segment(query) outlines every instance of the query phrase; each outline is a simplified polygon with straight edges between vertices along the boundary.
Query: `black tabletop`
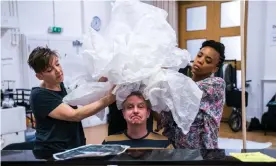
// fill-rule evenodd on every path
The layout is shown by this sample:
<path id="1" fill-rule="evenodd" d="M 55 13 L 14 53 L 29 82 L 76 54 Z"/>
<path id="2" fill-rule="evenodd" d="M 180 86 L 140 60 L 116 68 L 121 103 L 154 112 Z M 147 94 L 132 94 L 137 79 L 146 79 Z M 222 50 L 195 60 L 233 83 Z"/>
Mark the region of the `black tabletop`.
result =
<path id="1" fill-rule="evenodd" d="M 251 164 L 259 165 L 263 163 L 245 163 L 238 160 L 234 158 L 229 155 L 230 152 L 260 152 L 272 157 L 276 159 L 276 149 L 251 150 L 223 149 L 212 150 L 200 149 L 175 149 L 173 150 L 129 150 L 122 154 L 117 156 L 98 157 L 98 158 L 93 157 L 79 158 L 67 160 L 59 161 L 53 159 L 52 154 L 56 152 L 49 151 L 45 151 L 19 150 L 9 151 L 5 150 L 1 151 L 1 164 L 4 165 L 233 165 L 231 164 L 240 165 L 246 165 Z M 268 164 L 272 164 L 276 165 L 276 163 L 265 163 Z"/>

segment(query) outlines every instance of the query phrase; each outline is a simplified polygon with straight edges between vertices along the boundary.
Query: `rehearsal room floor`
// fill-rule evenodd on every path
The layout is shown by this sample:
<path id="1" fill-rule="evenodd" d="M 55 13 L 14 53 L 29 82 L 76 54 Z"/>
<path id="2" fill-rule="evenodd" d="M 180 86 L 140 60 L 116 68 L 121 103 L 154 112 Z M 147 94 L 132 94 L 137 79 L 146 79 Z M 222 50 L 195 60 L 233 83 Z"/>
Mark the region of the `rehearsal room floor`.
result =
<path id="1" fill-rule="evenodd" d="M 253 131 L 251 132 L 247 132 L 247 140 L 252 141 L 259 142 L 263 142 L 263 143 L 267 142 L 271 142 L 272 143 L 272 147 L 269 148 L 276 148 L 276 132 L 268 132 L 265 136 L 263 131 Z M 222 122 L 220 128 L 219 137 L 224 138 L 242 139 L 242 131 L 237 132 L 233 132 L 230 128 L 228 124 L 224 122 Z"/>

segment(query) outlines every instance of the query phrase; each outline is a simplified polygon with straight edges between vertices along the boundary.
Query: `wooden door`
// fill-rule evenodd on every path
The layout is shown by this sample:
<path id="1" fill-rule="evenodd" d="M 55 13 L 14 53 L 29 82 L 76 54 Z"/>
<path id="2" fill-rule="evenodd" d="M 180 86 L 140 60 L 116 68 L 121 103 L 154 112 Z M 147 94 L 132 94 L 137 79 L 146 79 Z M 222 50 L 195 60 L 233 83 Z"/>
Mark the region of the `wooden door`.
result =
<path id="1" fill-rule="evenodd" d="M 197 54 L 202 43 L 206 40 L 214 40 L 222 42 L 226 48 L 225 53 L 226 59 L 225 63 L 231 63 L 236 66 L 237 70 L 237 86 L 241 88 L 241 48 L 240 25 L 240 1 L 179 1 L 179 10 L 178 14 L 179 22 L 179 44 L 180 48 L 187 49 L 191 54 L 193 59 Z M 230 115 L 232 109 L 225 106 L 223 114 L 223 119 L 227 119 Z M 246 19 L 247 17 L 247 2 L 246 4 Z M 245 31 L 246 33 L 246 26 Z M 245 44 L 246 46 L 246 39 Z"/>

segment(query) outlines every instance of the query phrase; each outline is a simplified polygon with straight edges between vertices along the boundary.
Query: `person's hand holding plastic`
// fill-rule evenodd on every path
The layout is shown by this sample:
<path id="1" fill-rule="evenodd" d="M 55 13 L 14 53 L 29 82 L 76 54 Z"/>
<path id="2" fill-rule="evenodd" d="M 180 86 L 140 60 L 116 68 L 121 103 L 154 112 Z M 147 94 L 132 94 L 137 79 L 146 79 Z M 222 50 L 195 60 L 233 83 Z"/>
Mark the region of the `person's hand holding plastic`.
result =
<path id="1" fill-rule="evenodd" d="M 115 102 L 116 100 L 116 95 L 115 95 L 112 93 L 114 89 L 116 86 L 117 85 L 113 85 L 111 89 L 109 91 L 107 95 L 109 105 L 110 104 L 111 104 Z"/>
<path id="2" fill-rule="evenodd" d="M 117 85 L 113 85 L 111 89 L 108 91 L 107 96 L 109 100 L 110 105 L 111 104 L 116 101 L 116 96 L 112 93 L 114 89 L 116 86 Z M 106 77 L 102 77 L 97 81 L 100 82 L 107 82 L 108 80 L 108 78 Z"/>

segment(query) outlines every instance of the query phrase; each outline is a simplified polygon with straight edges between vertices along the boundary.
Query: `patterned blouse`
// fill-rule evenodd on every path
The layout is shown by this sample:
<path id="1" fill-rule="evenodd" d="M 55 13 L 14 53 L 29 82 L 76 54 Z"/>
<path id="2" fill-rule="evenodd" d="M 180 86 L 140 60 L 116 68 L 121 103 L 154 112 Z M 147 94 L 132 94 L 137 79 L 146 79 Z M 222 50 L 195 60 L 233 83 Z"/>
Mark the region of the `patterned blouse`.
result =
<path id="1" fill-rule="evenodd" d="M 218 149 L 218 135 L 225 99 L 225 83 L 223 79 L 219 77 L 209 77 L 205 79 L 197 82 L 199 87 L 203 92 L 203 96 L 200 105 L 200 109 L 193 123 L 190 128 L 190 130 L 185 136 L 181 131 L 181 130 L 176 124 L 173 119 L 171 112 L 161 112 L 161 123 L 158 124 L 158 129 L 164 128 L 163 135 L 167 136 L 172 142 L 176 148 L 211 149 Z"/>

